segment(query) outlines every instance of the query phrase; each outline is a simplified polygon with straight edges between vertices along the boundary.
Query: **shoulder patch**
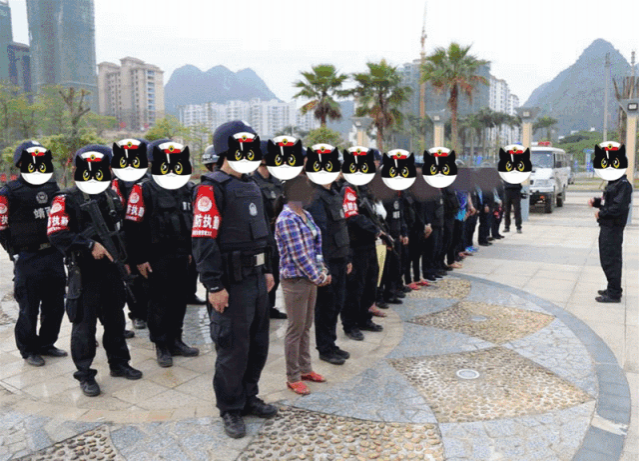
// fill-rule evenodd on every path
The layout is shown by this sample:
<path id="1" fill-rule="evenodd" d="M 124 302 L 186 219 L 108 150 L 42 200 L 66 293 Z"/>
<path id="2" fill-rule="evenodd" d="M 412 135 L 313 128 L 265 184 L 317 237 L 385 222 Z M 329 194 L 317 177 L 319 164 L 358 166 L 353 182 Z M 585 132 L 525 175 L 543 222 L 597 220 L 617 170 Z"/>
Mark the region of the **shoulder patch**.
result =
<path id="1" fill-rule="evenodd" d="M 199 185 L 194 203 L 194 219 L 192 229 L 192 237 L 195 238 L 201 237 L 216 238 L 221 221 L 221 217 L 215 202 L 213 187 L 208 185 Z"/>
<path id="2" fill-rule="evenodd" d="M 142 190 L 142 184 L 135 184 L 132 189 L 129 198 L 127 206 L 126 215 L 125 219 L 136 222 L 142 222 L 144 219 L 145 209 L 145 205 Z"/>
<path id="3" fill-rule="evenodd" d="M 57 232 L 65 230 L 70 230 L 69 225 L 69 216 L 66 209 L 66 199 L 65 195 L 59 195 L 54 197 L 50 211 L 47 226 L 47 236 Z"/>

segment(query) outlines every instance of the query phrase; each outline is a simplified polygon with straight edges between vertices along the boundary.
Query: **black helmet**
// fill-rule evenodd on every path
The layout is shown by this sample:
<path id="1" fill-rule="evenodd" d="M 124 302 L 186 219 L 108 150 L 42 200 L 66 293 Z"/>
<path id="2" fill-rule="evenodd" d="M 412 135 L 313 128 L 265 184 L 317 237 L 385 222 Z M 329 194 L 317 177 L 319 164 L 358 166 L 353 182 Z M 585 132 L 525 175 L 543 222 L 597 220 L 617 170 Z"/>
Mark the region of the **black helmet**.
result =
<path id="1" fill-rule="evenodd" d="M 205 165 L 216 163 L 218 162 L 219 157 L 220 156 L 215 153 L 214 145 L 210 145 L 208 146 L 207 146 L 202 156 L 202 164 Z"/>
<path id="2" fill-rule="evenodd" d="M 40 147 L 46 150 L 39 142 L 34 140 L 32 140 L 23 142 L 18 146 L 14 152 L 13 161 L 15 166 L 18 167 L 22 157 L 23 152 L 30 148 L 35 147 Z"/>

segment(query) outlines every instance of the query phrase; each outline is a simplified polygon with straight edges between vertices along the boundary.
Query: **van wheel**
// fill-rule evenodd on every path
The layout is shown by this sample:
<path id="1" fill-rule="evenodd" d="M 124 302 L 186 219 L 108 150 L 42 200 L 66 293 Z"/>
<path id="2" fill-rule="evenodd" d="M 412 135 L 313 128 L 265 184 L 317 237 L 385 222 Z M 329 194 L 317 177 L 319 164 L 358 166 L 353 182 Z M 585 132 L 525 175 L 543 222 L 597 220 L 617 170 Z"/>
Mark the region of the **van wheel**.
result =
<path id="1" fill-rule="evenodd" d="M 553 206 L 555 202 L 555 197 L 551 197 L 550 199 L 545 201 L 544 211 L 547 215 L 548 214 L 552 213 L 553 210 Z"/>
<path id="2" fill-rule="evenodd" d="M 562 193 L 557 195 L 556 204 L 557 207 L 563 207 L 564 202 L 565 198 L 566 191 L 565 187 L 562 192 Z"/>

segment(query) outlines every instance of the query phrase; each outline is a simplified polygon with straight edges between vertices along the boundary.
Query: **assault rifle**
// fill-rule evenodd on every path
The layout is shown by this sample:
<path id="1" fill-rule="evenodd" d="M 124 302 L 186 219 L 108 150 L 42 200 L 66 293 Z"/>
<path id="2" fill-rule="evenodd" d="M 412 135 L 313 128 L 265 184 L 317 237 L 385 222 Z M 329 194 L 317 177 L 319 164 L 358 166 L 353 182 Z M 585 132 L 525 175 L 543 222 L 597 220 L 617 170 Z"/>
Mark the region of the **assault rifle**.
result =
<path id="1" fill-rule="evenodd" d="M 104 247 L 110 254 L 123 282 L 131 300 L 135 303 L 135 297 L 132 292 L 131 285 L 136 276 L 131 274 L 126 268 L 125 263 L 127 257 L 124 243 L 120 234 L 119 230 L 110 231 L 105 222 L 96 200 L 87 200 L 79 206 L 84 211 L 89 214 L 92 224 L 82 234 L 89 238 L 97 236 Z M 111 196 L 107 195 L 111 215 L 117 214 L 113 205 Z"/>
<path id="2" fill-rule="evenodd" d="M 365 212 L 371 220 L 383 233 L 380 237 L 385 244 L 389 247 L 394 248 L 394 240 L 388 233 L 386 224 L 381 221 L 375 211 L 367 196 L 359 190 L 358 191 L 359 205 Z"/>

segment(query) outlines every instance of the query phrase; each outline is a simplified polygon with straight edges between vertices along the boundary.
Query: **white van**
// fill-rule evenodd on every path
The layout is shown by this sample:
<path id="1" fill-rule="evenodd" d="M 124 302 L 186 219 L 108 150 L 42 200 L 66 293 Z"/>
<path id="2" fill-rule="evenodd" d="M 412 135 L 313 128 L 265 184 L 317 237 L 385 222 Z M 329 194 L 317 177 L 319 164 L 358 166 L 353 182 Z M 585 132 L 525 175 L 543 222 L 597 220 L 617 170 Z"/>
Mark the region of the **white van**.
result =
<path id="1" fill-rule="evenodd" d="M 569 157 L 564 150 L 544 145 L 531 146 L 531 153 L 532 173 L 530 177 L 530 206 L 542 204 L 546 213 L 552 213 L 555 205 L 559 207 L 563 206 L 565 199 L 571 170 Z"/>

